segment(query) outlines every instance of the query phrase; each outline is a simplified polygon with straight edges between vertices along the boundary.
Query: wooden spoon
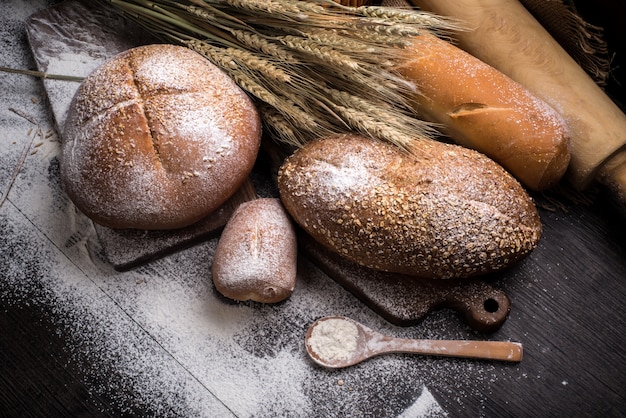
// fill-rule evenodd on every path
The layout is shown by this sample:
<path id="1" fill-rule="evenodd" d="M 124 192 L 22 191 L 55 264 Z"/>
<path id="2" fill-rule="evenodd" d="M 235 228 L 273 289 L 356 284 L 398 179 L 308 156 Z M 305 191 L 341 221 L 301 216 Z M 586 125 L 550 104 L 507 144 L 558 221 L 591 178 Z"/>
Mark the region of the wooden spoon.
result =
<path id="1" fill-rule="evenodd" d="M 348 318 L 339 316 L 329 316 L 317 320 L 309 328 L 306 334 L 305 342 L 306 350 L 313 361 L 319 365 L 329 368 L 341 368 L 354 365 L 375 356 L 387 353 L 412 353 L 438 356 L 472 358 L 513 362 L 521 361 L 523 353 L 522 344 L 514 342 L 493 341 L 451 340 L 425 340 L 396 338 L 384 335 Z"/>

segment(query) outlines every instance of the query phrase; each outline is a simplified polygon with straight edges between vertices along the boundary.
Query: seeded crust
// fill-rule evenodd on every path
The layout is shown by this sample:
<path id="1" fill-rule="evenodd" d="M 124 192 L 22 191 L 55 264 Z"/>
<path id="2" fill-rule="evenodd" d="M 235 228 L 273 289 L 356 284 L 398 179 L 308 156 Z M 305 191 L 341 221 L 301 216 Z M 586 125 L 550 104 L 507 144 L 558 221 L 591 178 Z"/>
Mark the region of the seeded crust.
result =
<path id="1" fill-rule="evenodd" d="M 359 136 L 345 135 L 317 140 L 304 146 L 284 161 L 278 173 L 280 197 L 285 207 L 299 225 L 317 241 L 337 253 L 358 264 L 378 270 L 428 278 L 462 278 L 499 270 L 519 261 L 535 249 L 541 234 L 541 225 L 538 213 L 531 199 L 519 183 L 501 167 L 480 153 L 459 146 L 433 141 L 417 141 L 412 155 L 393 146 Z"/>
<path id="2" fill-rule="evenodd" d="M 186 48 L 172 45 L 147 45 L 121 53 L 103 64 L 84 80 L 73 99 L 63 133 L 61 176 L 63 187 L 78 209 L 96 222 L 112 228 L 157 229 L 172 229 L 188 226 L 212 213 L 235 193 L 251 171 L 260 146 L 261 128 L 259 116 L 251 100 L 225 73 L 198 54 Z"/>

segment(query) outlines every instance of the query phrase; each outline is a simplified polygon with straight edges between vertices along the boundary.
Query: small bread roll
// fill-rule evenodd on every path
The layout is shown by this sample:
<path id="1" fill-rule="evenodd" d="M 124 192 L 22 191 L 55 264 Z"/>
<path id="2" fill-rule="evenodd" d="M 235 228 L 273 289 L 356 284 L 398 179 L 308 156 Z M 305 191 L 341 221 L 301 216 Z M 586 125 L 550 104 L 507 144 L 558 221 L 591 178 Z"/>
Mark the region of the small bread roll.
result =
<path id="1" fill-rule="evenodd" d="M 541 234 L 541 223 L 535 206 L 523 187 L 503 168 L 481 153 L 460 146 L 429 140 L 416 140 L 411 154 L 389 144 L 356 135 L 344 135 L 325 138 L 308 143 L 285 160 L 278 173 L 278 183 L 281 200 L 295 221 L 316 241 L 349 260 L 376 270 L 434 279 L 462 278 L 502 269 L 522 259 L 536 247 Z"/>
<path id="2" fill-rule="evenodd" d="M 231 299 L 243 301 L 249 300 L 265 303 L 279 302 L 289 297 L 294 289 L 296 280 L 297 260 L 297 242 L 295 229 L 289 216 L 278 198 L 261 198 L 241 204 L 227 224 L 221 236 L 214 254 L 212 273 L 214 285 L 221 294 Z"/>
<path id="3" fill-rule="evenodd" d="M 63 133 L 61 179 L 65 190 L 78 209 L 96 222 L 112 228 L 171 229 L 188 226 L 212 213 L 235 193 L 251 172 L 260 146 L 261 130 L 260 118 L 250 98 L 222 71 L 199 54 L 183 47 L 171 45 L 149 45 L 128 50 L 107 61 L 86 78 L 73 98 Z"/>

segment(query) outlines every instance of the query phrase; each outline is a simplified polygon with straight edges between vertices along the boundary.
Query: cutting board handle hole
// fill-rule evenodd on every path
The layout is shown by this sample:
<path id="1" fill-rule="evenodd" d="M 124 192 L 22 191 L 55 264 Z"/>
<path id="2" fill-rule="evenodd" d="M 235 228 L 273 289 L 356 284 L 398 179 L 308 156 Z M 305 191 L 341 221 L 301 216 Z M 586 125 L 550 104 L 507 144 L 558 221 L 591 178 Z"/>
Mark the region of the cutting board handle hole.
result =
<path id="1" fill-rule="evenodd" d="M 499 305 L 498 301 L 492 298 L 491 298 L 484 300 L 484 308 L 486 312 L 493 313 L 497 312 L 499 309 Z"/>

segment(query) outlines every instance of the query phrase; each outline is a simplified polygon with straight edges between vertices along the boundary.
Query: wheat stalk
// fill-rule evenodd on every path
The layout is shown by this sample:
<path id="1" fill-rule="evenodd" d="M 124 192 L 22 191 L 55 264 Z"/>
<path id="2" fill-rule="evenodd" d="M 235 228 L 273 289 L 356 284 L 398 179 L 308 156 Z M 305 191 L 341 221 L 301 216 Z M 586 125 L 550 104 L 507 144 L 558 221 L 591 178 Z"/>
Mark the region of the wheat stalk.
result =
<path id="1" fill-rule="evenodd" d="M 394 63 L 405 59 L 403 47 L 407 45 L 408 37 L 425 32 L 444 35 L 456 28 L 455 23 L 424 12 L 370 6 L 358 8 L 343 6 L 331 0 L 191 0 L 183 1 L 161 0 L 103 0 L 164 41 L 186 46 L 196 51 L 221 68 L 257 102 L 264 124 L 276 140 L 294 146 L 300 146 L 317 137 L 336 133 L 357 132 L 407 148 L 411 141 L 432 137 L 435 130 L 432 125 L 419 119 L 409 102 L 415 93 L 416 88 L 393 72 Z"/>
<path id="2" fill-rule="evenodd" d="M 72 76 L 61 74 L 52 74 L 45 72 L 35 70 L 19 69 L 4 66 L 0 66 L 0 71 L 10 73 L 25 75 L 47 79 L 81 82 L 85 78 L 80 76 Z"/>

